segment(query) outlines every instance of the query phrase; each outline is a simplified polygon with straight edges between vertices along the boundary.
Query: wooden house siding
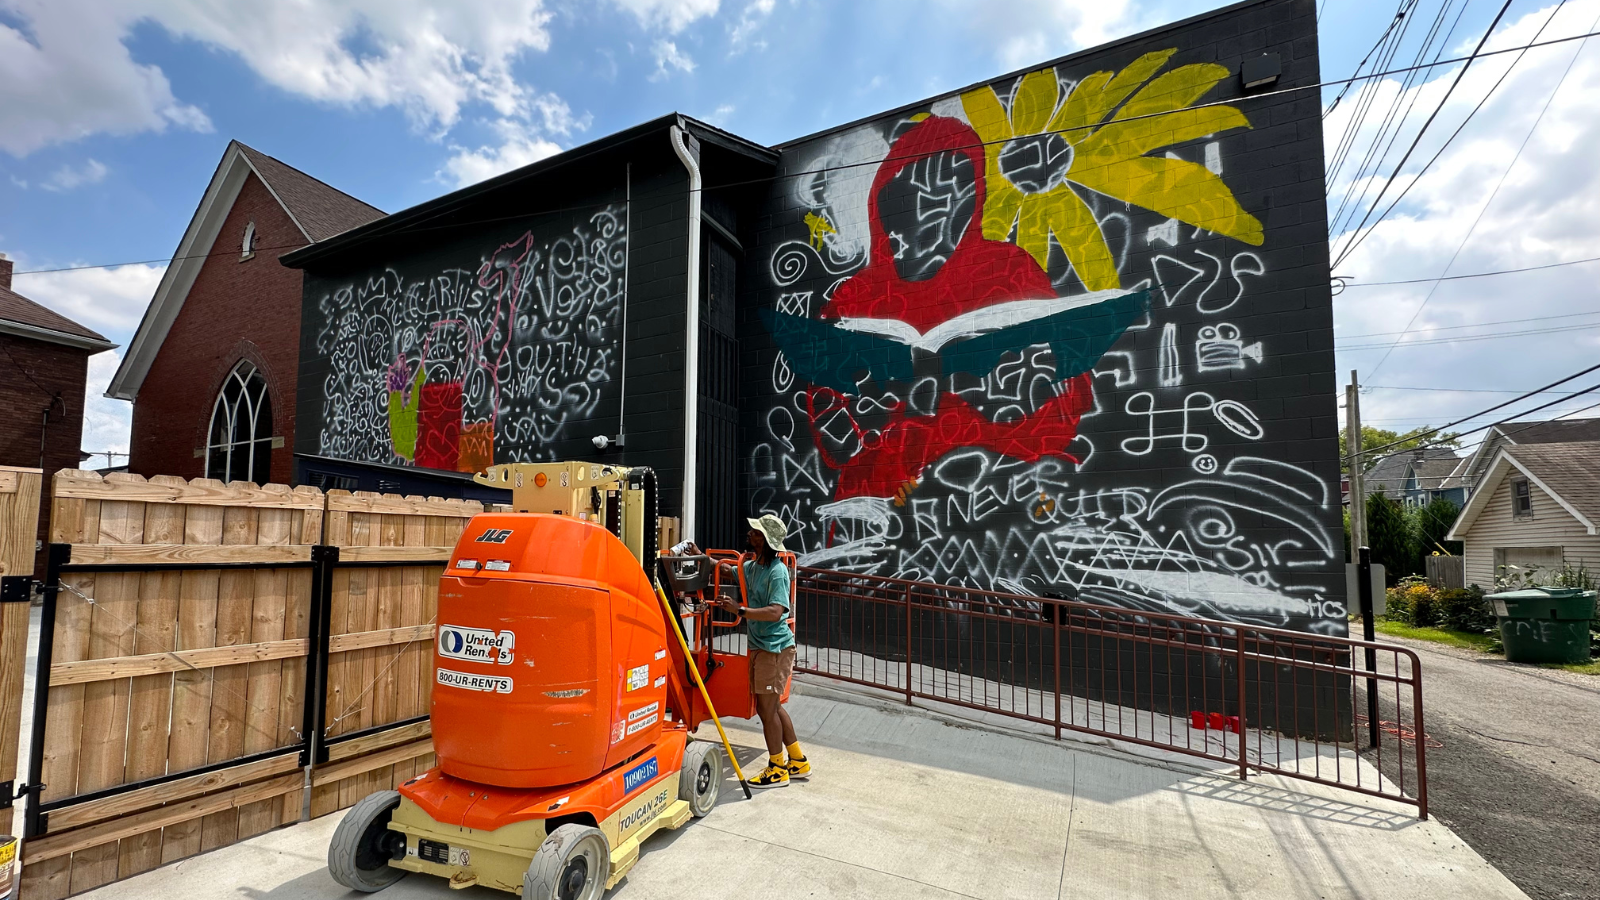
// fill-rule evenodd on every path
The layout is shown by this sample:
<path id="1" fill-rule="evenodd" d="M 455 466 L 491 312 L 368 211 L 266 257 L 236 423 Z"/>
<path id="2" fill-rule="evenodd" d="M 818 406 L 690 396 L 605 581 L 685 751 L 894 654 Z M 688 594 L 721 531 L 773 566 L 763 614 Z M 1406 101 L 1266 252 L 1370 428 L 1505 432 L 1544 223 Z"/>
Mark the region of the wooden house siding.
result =
<path id="1" fill-rule="evenodd" d="M 1490 591 L 1494 582 L 1494 552 L 1496 548 L 1517 547 L 1563 547 L 1564 564 L 1585 567 L 1592 572 L 1600 572 L 1600 536 L 1589 535 L 1586 528 L 1551 496 L 1530 479 L 1531 517 L 1516 518 L 1512 515 L 1511 482 L 1522 475 L 1513 468 L 1494 485 L 1491 499 L 1464 537 L 1465 575 L 1467 584 L 1475 583 Z"/>

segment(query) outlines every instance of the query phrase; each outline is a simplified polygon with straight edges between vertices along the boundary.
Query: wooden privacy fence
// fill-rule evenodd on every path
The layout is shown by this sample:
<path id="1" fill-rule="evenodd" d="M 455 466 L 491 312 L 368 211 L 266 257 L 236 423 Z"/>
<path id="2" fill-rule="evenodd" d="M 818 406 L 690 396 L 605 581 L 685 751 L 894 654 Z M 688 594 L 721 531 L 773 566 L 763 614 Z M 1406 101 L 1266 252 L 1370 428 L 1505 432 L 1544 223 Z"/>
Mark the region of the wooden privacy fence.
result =
<path id="1" fill-rule="evenodd" d="M 24 827 L 23 888 L 27 900 L 65 897 L 298 820 L 348 807 L 369 793 L 400 784 L 434 763 L 428 718 L 437 582 L 458 535 L 482 506 L 477 502 L 250 484 L 64 470 L 54 477 L 52 529 L 28 783 L 35 794 Z"/>
<path id="2" fill-rule="evenodd" d="M 0 835 L 12 834 L 14 793 L 29 621 L 30 578 L 34 562 L 41 484 L 41 470 L 0 466 Z"/>
<path id="3" fill-rule="evenodd" d="M 1430 556 L 1424 557 L 1427 581 L 1436 588 L 1465 588 L 1464 565 L 1464 558 L 1459 556 Z"/>

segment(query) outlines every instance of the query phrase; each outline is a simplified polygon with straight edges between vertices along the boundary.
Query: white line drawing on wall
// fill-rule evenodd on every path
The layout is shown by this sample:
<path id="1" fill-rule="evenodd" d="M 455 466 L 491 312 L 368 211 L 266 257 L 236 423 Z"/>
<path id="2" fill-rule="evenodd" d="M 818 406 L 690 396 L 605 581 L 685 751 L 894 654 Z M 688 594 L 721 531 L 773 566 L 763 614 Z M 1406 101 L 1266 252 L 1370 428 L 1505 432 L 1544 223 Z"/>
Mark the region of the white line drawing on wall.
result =
<path id="1" fill-rule="evenodd" d="M 1174 387 L 1182 384 L 1181 360 L 1177 346 L 1178 326 L 1173 322 L 1167 322 L 1163 327 L 1159 352 L 1159 382 L 1162 387 Z"/>
<path id="2" fill-rule="evenodd" d="M 1262 361 L 1264 352 L 1262 343 L 1258 341 L 1246 346 L 1242 340 L 1240 330 L 1233 324 L 1224 322 L 1213 325 L 1205 325 L 1199 329 L 1195 343 L 1196 366 L 1199 371 L 1204 372 L 1246 368 L 1246 358 L 1258 363 Z"/>

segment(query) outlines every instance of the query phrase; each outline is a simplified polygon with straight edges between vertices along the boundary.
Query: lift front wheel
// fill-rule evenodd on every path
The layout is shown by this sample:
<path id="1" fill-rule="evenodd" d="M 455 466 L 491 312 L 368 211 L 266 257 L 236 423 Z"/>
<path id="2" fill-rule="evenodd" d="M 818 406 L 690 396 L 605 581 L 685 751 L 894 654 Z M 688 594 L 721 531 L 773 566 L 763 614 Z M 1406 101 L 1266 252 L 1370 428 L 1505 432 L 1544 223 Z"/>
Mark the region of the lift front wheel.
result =
<path id="1" fill-rule="evenodd" d="M 689 803 L 693 817 L 700 818 L 708 814 L 716 804 L 723 778 L 722 749 L 711 742 L 693 741 L 688 744 L 684 754 L 679 783 L 679 798 Z"/>
<path id="2" fill-rule="evenodd" d="M 388 866 L 389 860 L 405 854 L 405 839 L 403 834 L 389 830 L 387 826 L 401 798 L 398 792 L 390 790 L 371 794 L 356 804 L 338 825 L 329 847 L 328 864 L 330 875 L 341 885 L 352 890 L 369 893 L 384 889 L 407 874 L 405 870 Z"/>
<path id="3" fill-rule="evenodd" d="M 610 850 L 604 834 L 594 827 L 570 823 L 557 827 L 539 847 L 525 875 L 522 900 L 598 900 L 604 892 L 610 864 Z"/>

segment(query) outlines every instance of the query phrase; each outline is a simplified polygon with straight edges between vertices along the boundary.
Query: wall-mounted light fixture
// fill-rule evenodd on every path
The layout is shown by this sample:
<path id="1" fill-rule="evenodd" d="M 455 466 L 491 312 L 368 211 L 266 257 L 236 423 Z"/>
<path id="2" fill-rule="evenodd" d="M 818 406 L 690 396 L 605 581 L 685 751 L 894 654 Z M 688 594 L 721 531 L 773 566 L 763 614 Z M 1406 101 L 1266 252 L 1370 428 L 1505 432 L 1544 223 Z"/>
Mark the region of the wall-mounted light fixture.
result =
<path id="1" fill-rule="evenodd" d="M 1279 53 L 1267 53 L 1258 57 L 1246 59 L 1241 65 L 1240 76 L 1243 86 L 1246 90 L 1275 85 L 1281 74 L 1281 63 Z"/>

